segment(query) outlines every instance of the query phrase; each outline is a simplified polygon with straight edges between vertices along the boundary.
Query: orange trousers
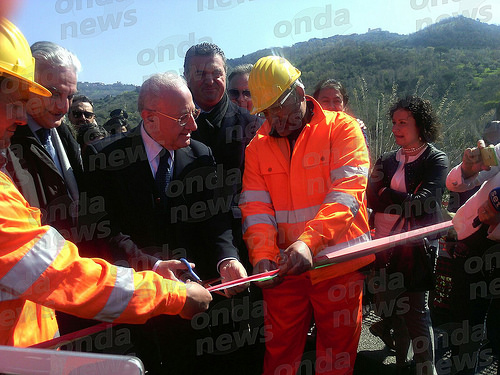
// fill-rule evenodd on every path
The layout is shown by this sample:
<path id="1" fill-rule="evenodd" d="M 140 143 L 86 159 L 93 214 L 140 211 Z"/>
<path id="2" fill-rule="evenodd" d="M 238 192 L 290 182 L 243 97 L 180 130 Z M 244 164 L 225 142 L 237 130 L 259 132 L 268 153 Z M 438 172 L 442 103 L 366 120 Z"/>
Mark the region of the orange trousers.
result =
<path id="1" fill-rule="evenodd" d="M 313 363 L 305 361 L 301 364 L 305 344 L 313 313 L 317 329 L 315 374 L 352 374 L 361 331 L 362 315 L 362 305 L 363 275 L 358 272 L 354 272 L 349 274 L 312 285 L 308 273 L 297 276 L 287 276 L 282 283 L 273 288 L 263 289 L 263 293 L 266 310 L 265 315 L 266 349 L 263 375 L 291 375 L 296 373 L 299 368 L 310 371 Z"/>

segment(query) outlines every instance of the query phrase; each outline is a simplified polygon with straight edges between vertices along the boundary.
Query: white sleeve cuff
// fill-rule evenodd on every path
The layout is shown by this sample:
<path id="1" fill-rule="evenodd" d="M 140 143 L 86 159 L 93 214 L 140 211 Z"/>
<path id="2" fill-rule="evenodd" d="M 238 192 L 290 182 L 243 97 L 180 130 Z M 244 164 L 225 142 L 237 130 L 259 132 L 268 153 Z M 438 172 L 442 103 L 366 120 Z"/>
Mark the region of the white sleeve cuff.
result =
<path id="1" fill-rule="evenodd" d="M 162 261 L 163 260 L 157 260 L 154 265 L 152 269 L 153 272 L 157 272 L 155 271 L 157 270 L 159 266 Z"/>

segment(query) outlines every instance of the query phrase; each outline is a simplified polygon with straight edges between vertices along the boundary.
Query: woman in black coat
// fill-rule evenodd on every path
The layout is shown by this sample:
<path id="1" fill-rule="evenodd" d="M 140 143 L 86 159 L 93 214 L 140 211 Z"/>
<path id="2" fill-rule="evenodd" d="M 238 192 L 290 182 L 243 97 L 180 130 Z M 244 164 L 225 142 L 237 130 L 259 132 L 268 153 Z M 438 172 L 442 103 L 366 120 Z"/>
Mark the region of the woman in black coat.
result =
<path id="1" fill-rule="evenodd" d="M 367 192 L 368 206 L 373 209 L 375 232 L 375 237 L 379 238 L 404 231 L 437 223 L 442 220 L 441 213 L 441 201 L 448 169 L 448 159 L 446 155 L 431 144 L 437 138 L 439 131 L 439 124 L 433 112 L 430 102 L 414 96 L 399 100 L 389 110 L 393 125 L 392 131 L 399 149 L 382 155 L 376 163 L 370 176 Z M 435 258 L 422 243 L 405 249 L 398 247 L 391 251 L 380 254 L 377 259 L 378 265 L 387 274 L 393 272 L 389 277 L 394 281 L 386 286 L 391 287 L 375 296 L 381 311 L 385 311 L 380 304 L 386 304 L 386 313 L 383 320 L 371 326 L 370 331 L 383 339 L 385 343 L 396 351 L 396 364 L 400 373 L 407 371 L 411 358 L 411 349 L 413 349 L 418 374 L 435 374 L 433 334 L 428 305 L 428 297 L 429 283 L 418 277 L 426 273 L 424 269 L 417 269 L 422 263 L 414 261 L 417 257 L 427 253 L 430 265 Z M 408 268 L 401 268 L 402 263 L 414 265 Z M 429 243 L 437 248 L 437 239 Z M 394 282 L 399 275 L 400 282 Z"/>

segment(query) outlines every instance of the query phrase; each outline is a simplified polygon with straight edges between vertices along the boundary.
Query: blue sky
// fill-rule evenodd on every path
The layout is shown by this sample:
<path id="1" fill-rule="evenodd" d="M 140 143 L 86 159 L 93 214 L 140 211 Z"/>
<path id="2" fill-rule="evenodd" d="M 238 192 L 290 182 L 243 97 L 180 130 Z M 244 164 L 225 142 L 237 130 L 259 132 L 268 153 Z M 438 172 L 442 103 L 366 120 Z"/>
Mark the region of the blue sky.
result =
<path id="1" fill-rule="evenodd" d="M 230 59 L 265 48 L 287 46 L 314 38 L 323 38 L 335 35 L 362 34 L 374 27 L 401 34 L 409 34 L 451 15 L 462 15 L 491 24 L 500 24 L 500 2 L 496 0 L 277 0 L 20 0 L 19 4 L 10 17 L 22 31 L 30 44 L 40 40 L 50 40 L 67 48 L 76 54 L 82 62 L 83 68 L 78 81 L 113 83 L 118 81 L 140 85 L 146 77 L 156 72 L 173 71 L 182 74 L 183 55 L 190 45 L 203 41 L 210 41 L 219 45 Z"/>

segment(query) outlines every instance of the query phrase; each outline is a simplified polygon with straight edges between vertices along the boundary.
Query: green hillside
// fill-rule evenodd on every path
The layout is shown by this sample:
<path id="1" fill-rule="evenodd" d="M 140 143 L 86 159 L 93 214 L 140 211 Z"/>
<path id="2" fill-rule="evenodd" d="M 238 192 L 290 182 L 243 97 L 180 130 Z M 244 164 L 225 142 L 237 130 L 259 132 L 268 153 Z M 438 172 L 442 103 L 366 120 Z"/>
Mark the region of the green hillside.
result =
<path id="1" fill-rule="evenodd" d="M 411 35 L 400 35 L 382 31 L 374 31 L 359 35 L 344 35 L 321 39 L 314 39 L 285 48 L 270 48 L 227 61 L 230 68 L 242 63 L 253 63 L 260 57 L 271 54 L 278 54 L 287 58 L 302 71 L 302 78 L 308 92 L 312 92 L 314 85 L 323 78 L 335 78 L 344 83 L 350 95 L 350 107 L 352 114 L 363 120 L 369 129 L 372 154 L 374 158 L 393 147 L 390 131 L 391 124 L 386 114 L 388 107 L 396 98 L 409 94 L 416 94 L 431 100 L 439 115 L 444 127 L 443 139 L 437 145 L 449 154 L 452 164 L 458 163 L 464 147 L 473 145 L 482 132 L 485 123 L 493 117 L 500 100 L 500 26 L 490 25 L 464 17 L 455 17 L 439 22 Z M 105 97 L 96 101 L 96 112 L 104 117 L 114 108 L 125 108 L 137 120 L 136 106 L 137 92 L 129 92 L 112 97 Z"/>

